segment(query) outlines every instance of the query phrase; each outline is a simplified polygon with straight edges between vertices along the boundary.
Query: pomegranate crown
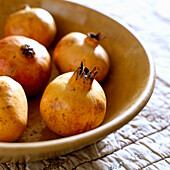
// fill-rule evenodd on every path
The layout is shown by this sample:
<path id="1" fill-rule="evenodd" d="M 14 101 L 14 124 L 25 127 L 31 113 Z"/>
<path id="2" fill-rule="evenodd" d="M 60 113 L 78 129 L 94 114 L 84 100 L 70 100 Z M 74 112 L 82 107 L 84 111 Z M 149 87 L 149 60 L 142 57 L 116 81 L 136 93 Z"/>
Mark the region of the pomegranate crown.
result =
<path id="1" fill-rule="evenodd" d="M 31 56 L 29 57 L 33 58 L 35 54 L 34 49 L 29 46 L 31 45 L 25 44 L 23 45 L 22 45 L 20 49 L 22 51 L 22 55 L 23 53 L 26 57 Z"/>
<path id="2" fill-rule="evenodd" d="M 96 69 L 96 67 L 93 68 L 91 72 L 87 67 L 83 67 L 83 63 L 82 61 L 79 68 L 78 66 L 78 69 L 74 72 L 78 72 L 77 73 L 76 81 L 79 77 L 83 77 L 84 81 L 84 84 L 86 80 L 90 79 L 92 83 L 92 81 L 93 81 L 95 77 L 98 72 Z"/>
<path id="3" fill-rule="evenodd" d="M 99 32 L 99 33 L 88 32 L 90 33 L 87 34 L 90 39 L 97 42 L 104 39 L 105 37 L 104 38 L 103 33 Z"/>

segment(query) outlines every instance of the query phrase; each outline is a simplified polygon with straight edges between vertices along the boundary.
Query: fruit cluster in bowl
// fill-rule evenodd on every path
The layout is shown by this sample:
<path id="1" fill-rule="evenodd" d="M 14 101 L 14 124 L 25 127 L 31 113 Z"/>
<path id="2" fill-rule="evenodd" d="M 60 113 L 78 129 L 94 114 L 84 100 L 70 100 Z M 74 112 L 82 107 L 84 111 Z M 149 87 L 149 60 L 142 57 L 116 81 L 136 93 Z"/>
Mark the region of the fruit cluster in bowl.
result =
<path id="1" fill-rule="evenodd" d="M 109 57 L 106 51 L 100 44 L 100 42 L 104 37 L 102 33 L 87 33 L 87 35 L 79 32 L 71 32 L 60 39 L 60 40 L 56 45 L 53 52 L 53 56 L 50 56 L 47 48 L 52 44 L 57 35 L 57 23 L 49 12 L 41 8 L 32 8 L 27 5 L 24 8 L 17 11 L 8 16 L 4 26 L 4 31 L 5 37 L 0 40 L 0 112 L 0 142 L 11 142 L 16 140 L 21 137 L 27 125 L 28 119 L 28 105 L 27 100 L 28 96 L 34 96 L 42 92 L 43 92 L 39 108 L 41 116 L 48 127 L 54 132 L 62 136 L 69 136 L 81 133 L 95 128 L 101 124 L 104 119 L 106 111 L 106 98 L 104 90 L 99 83 L 104 80 L 108 73 L 110 65 Z M 52 60 L 61 74 L 48 84 L 52 69 Z"/>

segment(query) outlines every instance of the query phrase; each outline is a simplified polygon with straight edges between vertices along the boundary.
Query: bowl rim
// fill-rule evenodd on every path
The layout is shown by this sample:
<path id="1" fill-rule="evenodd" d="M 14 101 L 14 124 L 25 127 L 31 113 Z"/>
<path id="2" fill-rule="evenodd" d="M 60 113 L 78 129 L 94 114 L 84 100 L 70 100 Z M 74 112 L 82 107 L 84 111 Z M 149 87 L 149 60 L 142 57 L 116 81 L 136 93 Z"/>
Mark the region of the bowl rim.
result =
<path id="1" fill-rule="evenodd" d="M 65 2 L 80 6 L 84 8 L 87 8 L 103 15 L 108 18 L 109 18 L 125 28 L 129 33 L 133 35 L 143 48 L 147 56 L 150 68 L 150 72 L 148 80 L 148 82 L 145 89 L 142 93 L 141 95 L 135 103 L 127 110 L 122 114 L 109 122 L 94 129 L 77 135 L 67 137 L 56 139 L 46 141 L 32 142 L 22 142 L 14 143 L 0 142 L 0 149 L 7 150 L 12 150 L 10 151 L 17 150 L 26 151 L 26 150 L 31 153 L 32 153 L 32 149 L 48 149 L 48 152 L 53 150 L 54 146 L 56 146 L 66 144 L 66 145 L 71 142 L 76 142 L 76 144 L 79 140 L 86 139 L 87 139 L 93 136 L 97 137 L 98 139 L 103 138 L 102 132 L 106 136 L 112 132 L 113 132 L 121 127 L 127 123 L 139 113 L 143 108 L 149 100 L 151 96 L 154 89 L 156 76 L 156 72 L 154 63 L 151 54 L 147 48 L 141 37 L 130 27 L 124 22 L 118 18 L 114 16 L 115 17 L 110 17 L 107 15 L 93 8 L 78 3 L 72 2 L 68 0 L 65 0 Z M 120 123 L 120 121 L 126 119 L 126 123 Z M 42 150 L 42 154 L 43 153 L 45 152 Z M 115 125 L 117 125 L 116 129 Z"/>

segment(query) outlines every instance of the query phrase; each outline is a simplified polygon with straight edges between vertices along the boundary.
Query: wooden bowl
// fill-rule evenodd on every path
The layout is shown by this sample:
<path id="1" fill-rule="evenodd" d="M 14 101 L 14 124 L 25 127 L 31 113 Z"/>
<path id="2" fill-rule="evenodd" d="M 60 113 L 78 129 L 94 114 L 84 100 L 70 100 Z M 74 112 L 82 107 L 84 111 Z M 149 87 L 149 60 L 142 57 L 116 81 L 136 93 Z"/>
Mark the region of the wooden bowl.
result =
<path id="1" fill-rule="evenodd" d="M 103 40 L 102 44 L 110 56 L 111 66 L 108 76 L 101 85 L 103 86 L 107 97 L 107 111 L 105 119 L 101 126 L 93 130 L 77 135 L 63 138 L 55 134 L 48 129 L 42 119 L 39 113 L 39 104 L 42 94 L 33 98 L 29 98 L 29 117 L 28 126 L 23 135 L 18 141 L 11 143 L 0 142 L 0 162 L 15 162 L 36 161 L 61 155 L 80 149 L 107 136 L 127 123 L 136 116 L 147 103 L 153 91 L 155 80 L 155 71 L 153 62 L 150 54 L 146 49 L 142 41 L 136 33 L 125 25 L 98 12 L 83 6 L 73 3 L 65 1 L 47 0 L 31 0 L 27 3 L 32 7 L 40 7 L 45 9 L 53 15 L 56 21 L 58 28 L 58 33 L 56 37 L 56 40 L 49 50 L 52 54 L 55 45 L 60 38 L 67 33 L 74 31 L 77 31 L 85 33 L 90 32 L 103 32 L 106 38 Z M 9 14 L 15 11 L 24 5 L 21 0 L 6 1 L 0 0 L 1 4 L 0 9 L 0 38 L 3 38 L 3 27 L 5 20 Z M 53 71 L 50 81 L 60 74 L 57 71 L 53 64 Z"/>

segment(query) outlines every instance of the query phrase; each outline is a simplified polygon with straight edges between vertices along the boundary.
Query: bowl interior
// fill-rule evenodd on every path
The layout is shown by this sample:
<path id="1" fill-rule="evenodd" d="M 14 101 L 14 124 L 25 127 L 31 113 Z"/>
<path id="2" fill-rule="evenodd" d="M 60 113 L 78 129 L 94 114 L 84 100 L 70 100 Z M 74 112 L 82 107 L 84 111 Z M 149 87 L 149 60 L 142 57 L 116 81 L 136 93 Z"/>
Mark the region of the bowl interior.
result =
<path id="1" fill-rule="evenodd" d="M 154 75 L 154 70 L 152 60 L 139 40 L 125 27 L 114 20 L 88 8 L 64 1 L 46 0 L 37 0 L 35 1 L 31 0 L 27 3 L 33 7 L 42 7 L 51 13 L 55 18 L 58 28 L 58 33 L 55 41 L 49 50 L 51 54 L 55 45 L 61 37 L 67 33 L 74 31 L 78 31 L 86 34 L 88 32 L 103 32 L 106 38 L 102 41 L 101 45 L 106 49 L 110 57 L 111 65 L 109 73 L 105 80 L 100 84 L 103 86 L 107 99 L 107 111 L 105 119 L 101 126 L 101 135 L 97 138 L 101 138 L 124 125 L 136 115 L 144 106 L 149 99 L 150 96 L 153 89 Z M 62 138 L 55 134 L 48 129 L 41 118 L 39 111 L 39 102 L 42 94 L 33 98 L 29 98 L 29 119 L 28 126 L 24 134 L 17 142 L 27 142 L 46 141 L 54 139 Z M 0 38 L 3 38 L 3 27 L 6 17 L 11 13 L 22 7 L 23 1 L 19 0 L 15 1 L 4 1 L 0 0 L 2 4 L 0 7 L 0 14 L 1 18 L 0 23 Z M 56 77 L 59 73 L 53 64 L 53 72 L 50 81 Z M 87 145 L 97 139 L 92 138 L 86 141 Z"/>

